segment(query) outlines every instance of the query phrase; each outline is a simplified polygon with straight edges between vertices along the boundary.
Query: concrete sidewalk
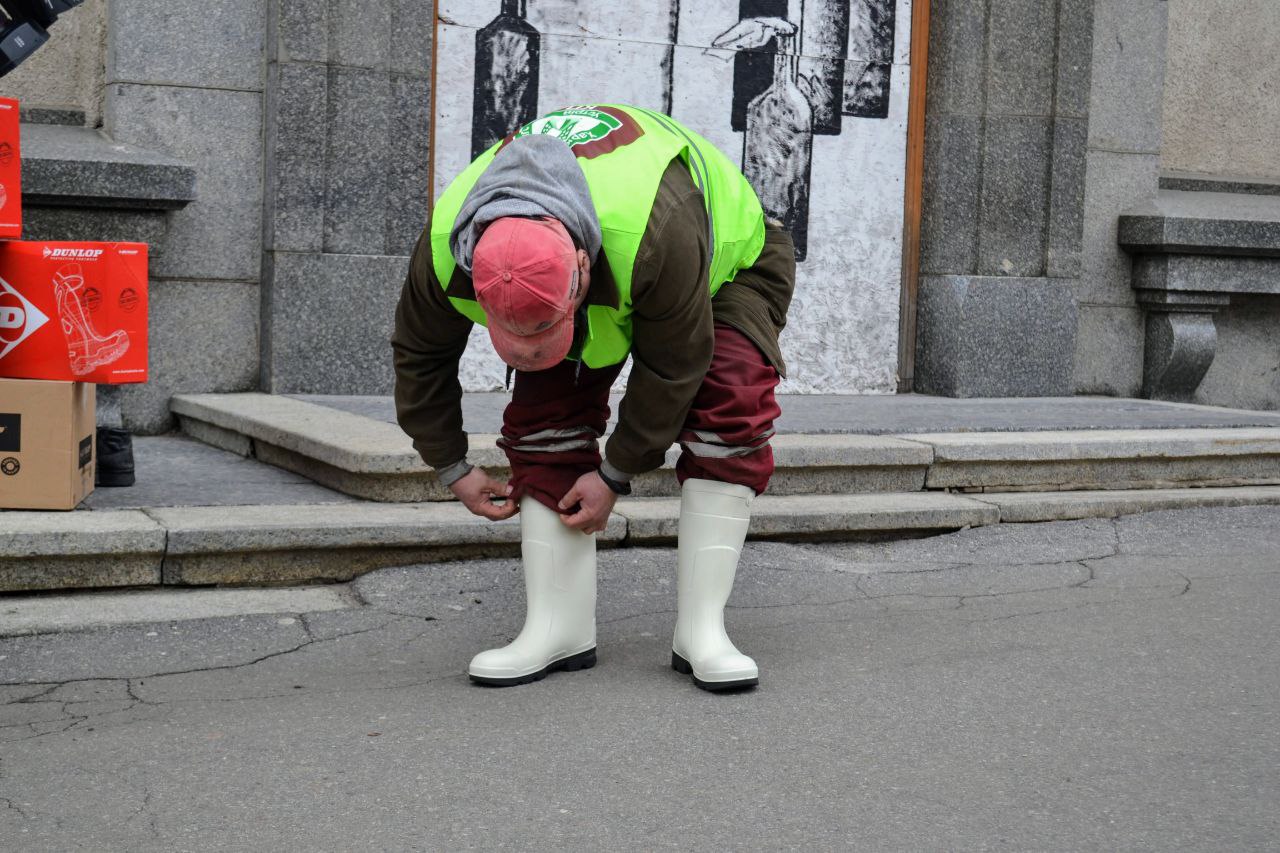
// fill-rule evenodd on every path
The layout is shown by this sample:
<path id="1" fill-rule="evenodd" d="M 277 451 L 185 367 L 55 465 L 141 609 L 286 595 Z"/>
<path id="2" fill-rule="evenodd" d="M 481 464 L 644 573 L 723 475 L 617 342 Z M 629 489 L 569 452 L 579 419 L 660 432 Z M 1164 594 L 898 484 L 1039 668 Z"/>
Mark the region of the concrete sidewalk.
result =
<path id="1" fill-rule="evenodd" d="M 378 570 L 343 588 L 316 613 L 312 598 L 276 601 L 277 612 L 191 619 L 94 628 L 95 597 L 6 597 L 11 611 L 33 603 L 61 614 L 48 633 L 0 639 L 0 833 L 6 849 L 184 851 L 298 850 L 933 849 L 1269 849 L 1280 832 L 1280 509 L 1252 507 L 1155 513 L 1114 519 L 984 527 L 928 539 L 872 544 L 749 543 L 727 620 L 735 640 L 761 663 L 762 683 L 756 691 L 720 697 L 701 692 L 668 668 L 674 602 L 673 551 L 641 548 L 601 552 L 599 666 L 506 691 L 469 686 L 462 669 L 474 651 L 510 639 L 522 616 L 523 596 L 515 559 Z M 86 627 L 66 632 L 78 608 Z"/>

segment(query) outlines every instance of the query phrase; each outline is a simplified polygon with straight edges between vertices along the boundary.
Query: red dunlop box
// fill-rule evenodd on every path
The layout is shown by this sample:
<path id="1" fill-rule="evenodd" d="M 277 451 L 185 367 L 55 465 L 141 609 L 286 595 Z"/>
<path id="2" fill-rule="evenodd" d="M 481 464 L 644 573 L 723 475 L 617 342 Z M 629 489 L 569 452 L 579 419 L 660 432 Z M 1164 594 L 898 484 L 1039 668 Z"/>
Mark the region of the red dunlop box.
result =
<path id="1" fill-rule="evenodd" d="M 22 212 L 19 101 L 8 98 L 0 98 L 0 238 L 20 238 L 22 230 Z"/>
<path id="2" fill-rule="evenodd" d="M 9 241 L 0 244 L 0 377 L 113 384 L 147 382 L 148 280 L 147 244 L 117 243 Z"/>

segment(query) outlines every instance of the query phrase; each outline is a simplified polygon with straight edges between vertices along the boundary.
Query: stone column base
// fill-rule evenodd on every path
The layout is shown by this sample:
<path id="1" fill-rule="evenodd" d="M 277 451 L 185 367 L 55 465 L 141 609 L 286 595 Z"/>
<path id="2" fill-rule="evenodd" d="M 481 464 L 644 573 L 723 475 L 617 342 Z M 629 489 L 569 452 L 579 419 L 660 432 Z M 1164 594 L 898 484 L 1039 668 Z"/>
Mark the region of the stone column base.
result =
<path id="1" fill-rule="evenodd" d="M 1070 396 L 1073 392 L 1073 366 L 1078 320 L 1077 306 L 1068 279 L 948 275 L 922 277 L 919 289 L 915 392 L 956 397 Z"/>

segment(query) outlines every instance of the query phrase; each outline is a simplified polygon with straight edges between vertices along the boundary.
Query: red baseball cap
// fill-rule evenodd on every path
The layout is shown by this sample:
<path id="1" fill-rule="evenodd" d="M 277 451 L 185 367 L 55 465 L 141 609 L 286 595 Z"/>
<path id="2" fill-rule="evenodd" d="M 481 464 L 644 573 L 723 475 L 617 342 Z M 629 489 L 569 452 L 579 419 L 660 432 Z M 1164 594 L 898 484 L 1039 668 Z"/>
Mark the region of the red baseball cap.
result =
<path id="1" fill-rule="evenodd" d="M 491 341 L 500 358 L 511 367 L 528 372 L 550 369 L 565 358 L 573 344 L 574 284 L 578 274 L 576 247 L 562 223 L 551 218 L 502 217 L 489 224 L 477 242 L 472 259 L 473 284 L 477 299 L 486 314 Z"/>

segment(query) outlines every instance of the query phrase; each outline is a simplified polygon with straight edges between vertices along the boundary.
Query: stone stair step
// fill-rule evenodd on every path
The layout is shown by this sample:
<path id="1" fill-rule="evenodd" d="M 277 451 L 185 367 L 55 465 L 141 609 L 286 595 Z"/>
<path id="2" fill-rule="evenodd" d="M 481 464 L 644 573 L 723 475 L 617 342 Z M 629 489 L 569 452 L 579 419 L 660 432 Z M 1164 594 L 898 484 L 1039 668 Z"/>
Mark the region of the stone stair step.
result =
<path id="1" fill-rule="evenodd" d="M 166 546 L 166 530 L 144 512 L 135 509 L 110 512 L 58 512 L 0 511 L 0 591 L 151 585 L 162 583 L 161 568 Z"/>
<path id="2" fill-rule="evenodd" d="M 162 581 L 167 584 L 293 583 L 346 580 L 380 567 L 486 556 L 518 554 L 520 538 L 518 518 L 495 523 L 474 516 L 459 503 L 439 503 L 391 505 L 372 503 L 355 505 L 201 507 L 157 509 L 150 512 L 169 534 Z M 625 536 L 625 520 L 615 516 L 597 539 L 606 546 L 620 542 Z"/>
<path id="3" fill-rule="evenodd" d="M 998 523 L 1000 510 L 992 504 L 966 497 L 942 493 L 910 492 L 839 495 L 760 496 L 752 504 L 749 537 L 755 539 L 840 539 L 881 535 L 916 535 Z M 627 544 L 653 544 L 676 541 L 680 502 L 677 497 L 619 502 L 616 512 L 627 520 Z"/>
<path id="4" fill-rule="evenodd" d="M 1091 518 L 1108 518 L 1143 512 L 1176 509 L 1257 505 L 1280 505 L 1280 485 L 1212 488 L 1197 488 L 988 493 L 972 496 L 997 507 L 1002 523 L 1037 522 Z"/>
<path id="5" fill-rule="evenodd" d="M 917 434 L 911 438 L 928 444 L 935 455 L 925 480 L 925 488 L 994 491 L 1021 490 L 1049 491 L 1100 488 L 1160 488 L 1164 487 L 1258 485 L 1280 483 L 1280 428 L 1202 428 L 1198 429 L 1047 431 L 1016 433 L 973 433 Z"/>
<path id="6" fill-rule="evenodd" d="M 295 472 L 335 490 L 370 500 L 394 502 L 453 501 L 453 495 L 439 485 L 433 472 L 423 463 L 406 436 L 396 425 L 292 398 L 256 393 L 221 395 L 180 395 L 171 404 L 184 432 L 203 442 Z M 924 444 L 893 437 L 849 434 L 777 435 L 772 442 L 778 471 L 769 489 L 773 495 L 921 490 L 933 452 Z M 633 493 L 642 497 L 678 495 L 678 486 L 672 475 L 679 449 L 671 448 L 661 468 L 635 479 Z M 469 435 L 469 460 L 499 476 L 510 474 L 505 456 L 495 445 L 497 435 Z"/>
<path id="7" fill-rule="evenodd" d="M 769 491 L 773 496 L 950 490 L 959 492 L 1142 489 L 1280 484 L 1280 427 L 1202 427 L 1188 428 L 1005 431 L 998 432 L 905 433 L 898 435 L 834 434 L 779 434 L 773 441 L 777 469 Z M 172 405 L 185 431 L 193 437 L 305 476 L 332 489 L 370 500 L 393 502 L 449 501 L 453 497 L 439 484 L 395 424 L 291 397 L 253 394 L 175 396 Z M 662 468 L 635 479 L 636 496 L 674 497 L 679 491 L 671 471 L 679 451 L 672 447 Z M 505 456 L 495 447 L 493 435 L 471 435 L 470 460 L 503 477 L 507 472 Z"/>
<path id="8" fill-rule="evenodd" d="M 474 516 L 458 503 L 382 504 L 381 503 L 159 508 L 140 512 L 0 513 L 0 581 L 5 591 L 150 584 L 190 585 L 289 584 L 344 581 L 380 567 L 484 556 L 511 556 L 519 553 L 520 528 L 518 518 L 494 524 Z M 913 535 L 999 521 L 996 508 L 966 497 L 916 492 L 886 495 L 761 497 L 753 507 L 752 537 L 841 539 L 870 533 Z M 654 544 L 675 539 L 679 499 L 650 498 L 623 501 L 598 539 L 602 546 Z M 93 573 L 67 571 L 68 561 L 98 565 Z M 145 548 L 147 574 L 137 572 L 138 553 Z"/>

